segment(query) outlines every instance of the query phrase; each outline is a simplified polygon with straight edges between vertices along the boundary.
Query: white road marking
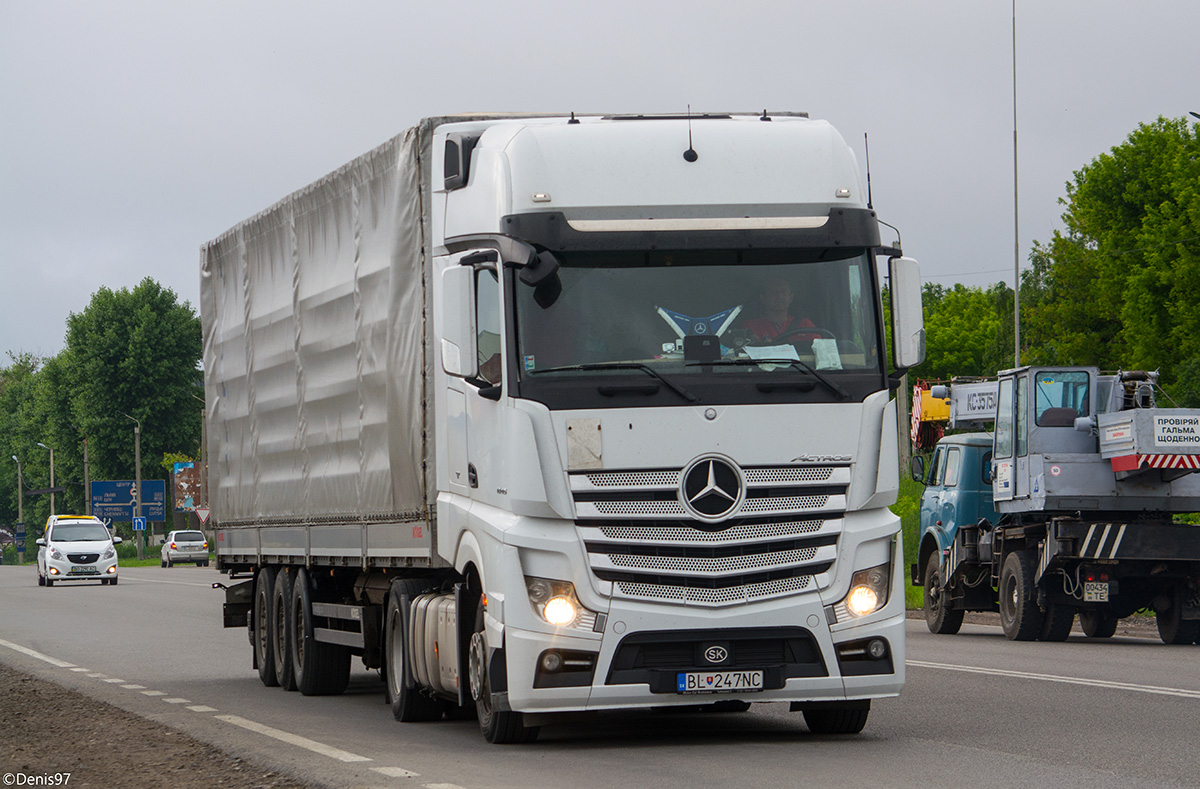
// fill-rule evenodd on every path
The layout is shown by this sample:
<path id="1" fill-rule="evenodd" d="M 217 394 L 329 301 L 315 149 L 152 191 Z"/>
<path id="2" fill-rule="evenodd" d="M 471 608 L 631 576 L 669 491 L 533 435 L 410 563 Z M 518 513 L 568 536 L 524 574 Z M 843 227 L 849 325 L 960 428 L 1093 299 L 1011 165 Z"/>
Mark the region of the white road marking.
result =
<path id="1" fill-rule="evenodd" d="M 70 669 L 73 672 L 90 672 L 90 669 L 79 667 L 74 667 Z"/>
<path id="2" fill-rule="evenodd" d="M 155 583 L 179 585 L 207 588 L 212 588 L 212 583 L 202 583 L 175 581 L 159 579 L 153 579 L 132 577 L 128 575 L 123 575 L 122 578 L 127 581 L 130 580 L 143 583 Z"/>
<path id="3" fill-rule="evenodd" d="M 156 690 L 145 690 L 141 692 L 143 695 L 152 696 L 163 696 L 167 695 L 165 692 Z"/>
<path id="4" fill-rule="evenodd" d="M 373 767 L 371 770 L 389 777 L 402 778 L 418 777 L 420 774 L 402 768 L 394 767 Z"/>
<path id="5" fill-rule="evenodd" d="M 219 715 L 215 718 L 287 743 L 345 762 L 366 762 L 372 759 L 345 751 L 307 738 L 277 729 L 234 715 Z"/>
<path id="6" fill-rule="evenodd" d="M 425 789 L 464 789 L 464 787 L 449 783 L 431 783 L 423 785 Z"/>
<path id="7" fill-rule="evenodd" d="M 88 677 L 93 678 L 103 678 L 107 676 L 102 673 L 98 672 L 88 673 Z"/>
<path id="8" fill-rule="evenodd" d="M 203 705 L 193 705 L 186 708 L 190 710 L 199 713 L 210 713 L 218 711 L 218 709 Z"/>
<path id="9" fill-rule="evenodd" d="M 120 686 L 124 689 L 139 690 L 145 689 L 145 686 L 140 685 L 136 684 L 128 684 Z"/>
<path id="10" fill-rule="evenodd" d="M 126 681 L 122 679 L 118 678 L 110 678 L 102 680 L 106 683 L 126 683 Z"/>
<path id="11" fill-rule="evenodd" d="M 53 658 L 31 649 L 0 639 L 0 645 L 10 649 L 61 668 L 73 668 L 75 664 Z"/>
<path id="12" fill-rule="evenodd" d="M 936 663 L 923 661 L 906 660 L 906 665 L 911 666 L 996 676 L 1071 684 L 1178 697 L 1200 699 L 1200 691 L 1193 690 L 1073 677 L 983 667 Z"/>
<path id="13" fill-rule="evenodd" d="M 164 698 L 162 699 L 165 703 L 174 704 L 189 704 L 192 702 L 190 700 L 182 698 Z"/>

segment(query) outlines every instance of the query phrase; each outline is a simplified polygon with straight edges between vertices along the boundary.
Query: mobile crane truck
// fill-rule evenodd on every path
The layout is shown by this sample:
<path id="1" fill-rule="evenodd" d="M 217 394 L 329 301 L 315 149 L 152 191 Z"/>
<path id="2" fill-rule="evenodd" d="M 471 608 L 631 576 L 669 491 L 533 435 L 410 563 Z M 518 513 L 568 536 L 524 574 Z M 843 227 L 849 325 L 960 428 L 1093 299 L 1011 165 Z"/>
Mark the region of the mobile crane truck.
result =
<path id="1" fill-rule="evenodd" d="M 1156 403 L 1157 372 L 1133 371 L 1102 376 L 1096 367 L 1021 367 L 1002 372 L 997 379 L 931 387 L 925 395 L 946 400 L 951 428 L 994 421 L 994 433 L 951 434 L 937 442 L 928 470 L 921 456 L 913 457 L 912 477 L 926 485 L 921 501 L 919 559 L 911 568 L 912 583 L 924 588 L 925 619 L 932 633 L 958 633 L 966 611 L 998 611 L 1005 635 L 1012 640 L 1065 641 L 1077 616 L 1086 637 L 1111 638 L 1120 619 L 1142 609 L 1154 610 L 1161 639 L 1168 644 L 1192 644 L 1200 638 L 1200 524 L 1172 516 L 1200 511 L 1200 409 L 1159 408 Z"/>
<path id="2" fill-rule="evenodd" d="M 896 367 L 907 368 L 923 359 L 919 269 L 894 246 L 884 247 L 851 150 L 830 124 L 801 114 L 430 118 L 225 233 L 201 249 L 201 298 L 211 500 L 218 568 L 238 579 L 226 589 L 225 626 L 246 628 L 260 680 L 308 695 L 343 692 L 353 656 L 380 672 L 393 715 L 402 722 L 475 715 L 488 742 L 528 742 L 552 716 L 602 710 L 704 705 L 743 710 L 752 702 L 788 702 L 815 732 L 848 734 L 863 729 L 872 699 L 898 695 L 904 681 L 904 578 L 897 516 L 898 456 L 877 255 L 890 270 Z M 767 338 L 745 328 L 767 287 L 791 293 L 795 325 Z"/>

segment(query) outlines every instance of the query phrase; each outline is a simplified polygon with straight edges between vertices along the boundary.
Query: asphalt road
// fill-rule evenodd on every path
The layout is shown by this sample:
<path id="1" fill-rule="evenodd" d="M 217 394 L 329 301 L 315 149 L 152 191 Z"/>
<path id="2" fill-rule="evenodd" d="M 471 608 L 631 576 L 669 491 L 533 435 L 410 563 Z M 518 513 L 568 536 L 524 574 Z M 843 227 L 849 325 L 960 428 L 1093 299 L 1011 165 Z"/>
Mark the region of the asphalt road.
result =
<path id="1" fill-rule="evenodd" d="M 931 636 L 920 621 L 909 621 L 907 683 L 901 698 L 875 702 L 865 733 L 851 738 L 815 737 L 785 705 L 757 704 L 747 713 L 608 714 L 543 730 L 538 742 L 525 746 L 488 746 L 473 721 L 401 724 L 391 719 L 377 674 L 356 666 L 346 695 L 312 699 L 259 684 L 244 630 L 221 628 L 222 594 L 209 586 L 223 577 L 207 568 L 125 568 L 115 588 L 92 583 L 38 587 L 33 567 L 0 566 L 0 661 L 167 725 L 254 763 L 316 783 L 359 787 L 560 787 L 1005 786 L 1106 787 L 1200 785 L 1200 647 L 1165 646 L 1155 638 L 1120 637 L 1096 643 L 1076 636 L 1061 644 L 1009 643 L 995 627 L 967 625 L 959 636 Z"/>

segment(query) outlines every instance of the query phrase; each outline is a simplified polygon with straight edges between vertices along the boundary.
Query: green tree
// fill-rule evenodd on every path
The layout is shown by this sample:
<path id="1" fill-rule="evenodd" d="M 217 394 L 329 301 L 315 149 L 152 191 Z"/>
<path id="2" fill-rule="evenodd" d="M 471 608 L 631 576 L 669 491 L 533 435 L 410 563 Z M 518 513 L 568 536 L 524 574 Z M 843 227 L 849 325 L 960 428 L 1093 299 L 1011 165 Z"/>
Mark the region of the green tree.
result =
<path id="1" fill-rule="evenodd" d="M 1200 125 L 1160 117 L 1155 123 L 1141 125 L 1122 143 L 1076 172 L 1063 201 L 1065 232 L 1056 232 L 1048 244 L 1035 246 L 1033 258 L 1045 295 L 1028 314 L 1032 358 L 1051 363 L 1095 364 L 1104 368 L 1159 369 L 1164 387 L 1182 405 L 1200 406 L 1196 359 L 1200 358 L 1200 220 Z"/>
<path id="2" fill-rule="evenodd" d="M 179 303 L 175 293 L 147 277 L 132 290 L 100 288 L 83 312 L 68 317 L 67 347 L 73 378 L 71 409 L 76 430 L 89 437 L 93 479 L 130 479 L 134 477 L 134 426 L 140 422 L 143 479 L 163 478 L 158 460 L 167 452 L 193 452 L 199 445 L 201 405 L 193 399 L 200 387 L 201 332 L 199 319 L 187 302 Z"/>

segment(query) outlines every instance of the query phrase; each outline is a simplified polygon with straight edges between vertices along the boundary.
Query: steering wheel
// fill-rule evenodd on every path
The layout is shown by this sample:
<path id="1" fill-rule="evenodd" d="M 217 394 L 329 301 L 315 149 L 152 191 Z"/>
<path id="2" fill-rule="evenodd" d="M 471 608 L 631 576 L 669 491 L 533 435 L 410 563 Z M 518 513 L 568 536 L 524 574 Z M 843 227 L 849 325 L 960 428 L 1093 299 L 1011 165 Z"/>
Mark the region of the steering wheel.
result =
<path id="1" fill-rule="evenodd" d="M 791 338 L 802 335 L 816 334 L 823 338 L 836 339 L 836 336 L 830 331 L 821 327 L 809 326 L 786 330 L 770 340 L 763 340 L 762 343 L 777 344 L 781 342 L 792 342 Z"/>

